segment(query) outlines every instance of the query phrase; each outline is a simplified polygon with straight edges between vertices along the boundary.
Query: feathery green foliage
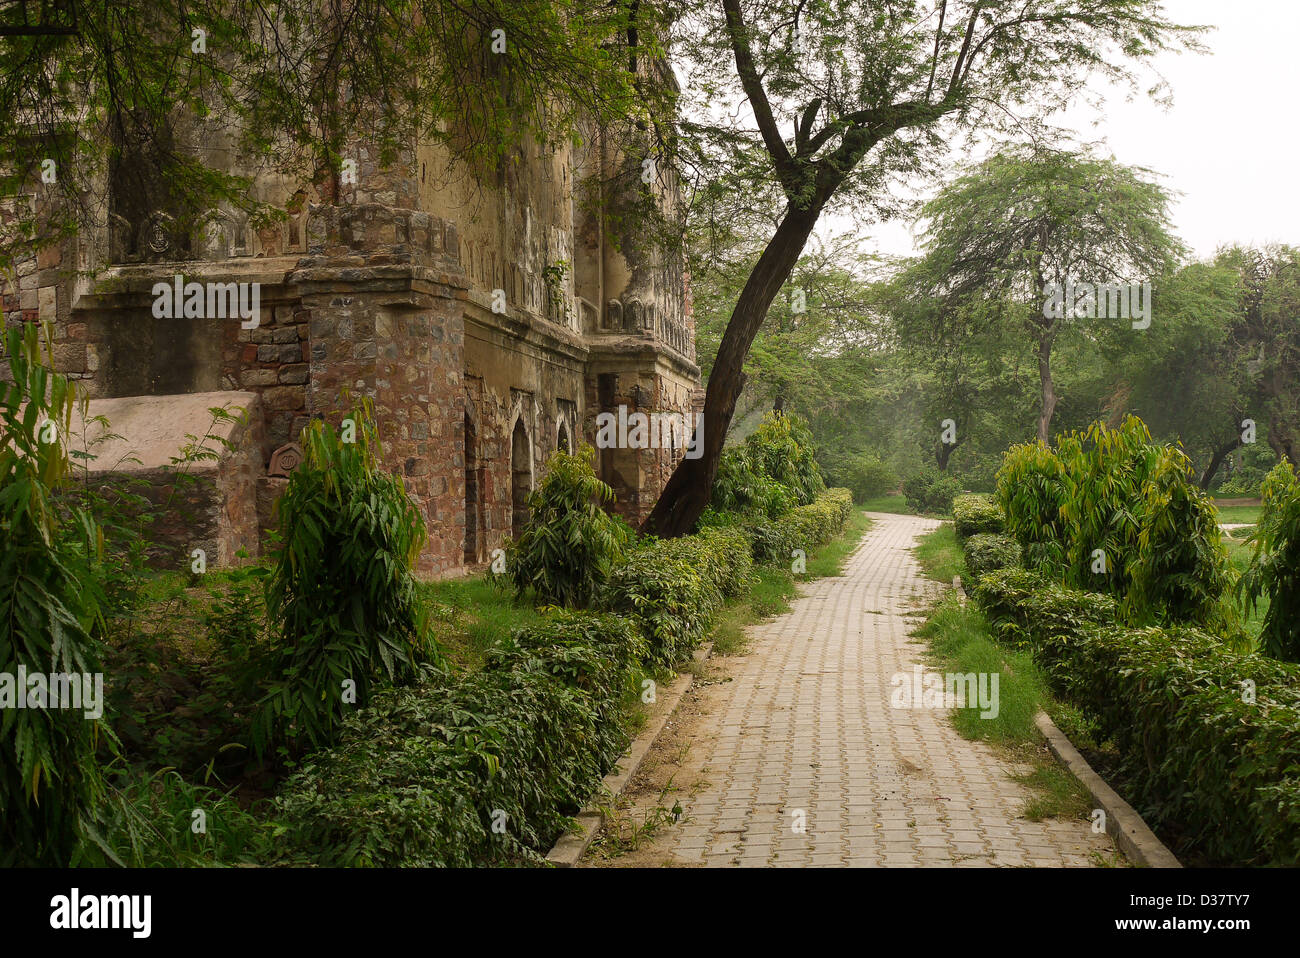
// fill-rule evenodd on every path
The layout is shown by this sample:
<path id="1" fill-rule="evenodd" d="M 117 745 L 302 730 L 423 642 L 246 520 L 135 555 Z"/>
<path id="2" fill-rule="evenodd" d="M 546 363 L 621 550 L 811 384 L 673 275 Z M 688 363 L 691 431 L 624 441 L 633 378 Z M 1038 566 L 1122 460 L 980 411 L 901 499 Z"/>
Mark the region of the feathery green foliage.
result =
<path id="1" fill-rule="evenodd" d="M 1180 448 L 1153 442 L 1144 423 L 1131 415 L 1115 430 L 1097 421 L 1084 432 L 1071 432 L 1059 438 L 1056 451 L 1039 442 L 1012 447 L 998 476 L 997 500 L 1007 513 L 1007 530 L 1022 544 L 1028 564 L 1077 587 L 1116 595 L 1128 623 L 1187 622 L 1217 629 L 1230 625 L 1231 613 L 1223 598 L 1230 581 L 1230 564 L 1217 527 L 1217 515 L 1209 498 L 1194 484 L 1190 462 Z"/>
<path id="2" fill-rule="evenodd" d="M 85 717 L 83 709 L 14 707 L 29 690 L 18 685 L 19 668 L 30 674 L 63 673 L 80 684 L 82 675 L 102 673 L 98 649 L 90 633 L 101 601 L 90 568 L 101 539 L 92 516 L 77 508 L 60 508 L 54 497 L 67 484 L 70 468 L 67 441 L 77 396 L 67 378 L 54 372 L 49 348 L 43 357 L 36 325 L 7 330 L 4 345 L 11 378 L 0 384 L 0 672 L 7 682 L 0 692 L 0 864 L 64 866 L 75 850 L 83 821 L 103 796 L 104 783 L 94 755 L 103 723 Z M 37 705 L 54 704 L 44 697 Z"/>
<path id="3" fill-rule="evenodd" d="M 507 573 L 519 598 L 532 590 L 538 604 L 587 607 L 608 578 L 611 570 L 622 558 L 634 535 L 622 520 L 604 511 L 603 506 L 614 501 L 613 490 L 596 476 L 592 465 L 593 449 L 584 445 L 576 454 L 554 453 L 549 461 L 547 474 L 529 497 L 529 525 L 507 553 Z"/>
<path id="4" fill-rule="evenodd" d="M 381 680 L 399 682 L 412 678 L 417 660 L 434 652 L 420 623 L 412 567 L 425 541 L 425 523 L 399 478 L 381 471 L 379 439 L 369 401 L 363 401 L 350 415 L 356 441 L 349 442 L 327 422 L 314 421 L 302 432 L 303 462 L 293 473 L 279 504 L 281 542 L 267 586 L 267 606 L 276 639 L 260 667 L 270 678 L 270 687 L 262 699 L 253 726 L 253 744 L 260 753 L 281 739 L 297 745 L 321 746 L 332 742 L 343 714 L 369 703 L 374 685 Z M 345 701 L 345 691 L 355 692 L 354 701 Z"/>
<path id="5" fill-rule="evenodd" d="M 1249 610 L 1253 612 L 1262 597 L 1267 596 L 1269 603 L 1261 633 L 1262 652 L 1272 658 L 1300 663 L 1300 482 L 1291 463 L 1284 459 L 1267 476 L 1263 485 L 1263 505 L 1256 531 L 1246 541 L 1253 547 L 1251 562 L 1238 584 L 1238 594 L 1245 598 Z"/>
<path id="6" fill-rule="evenodd" d="M 774 519 L 795 506 L 809 504 L 826 487 L 815 459 L 815 449 L 811 433 L 806 422 L 798 416 L 768 414 L 753 433 L 740 445 L 728 449 L 722 458 L 712 491 L 712 507 L 719 510 L 765 515 Z"/>

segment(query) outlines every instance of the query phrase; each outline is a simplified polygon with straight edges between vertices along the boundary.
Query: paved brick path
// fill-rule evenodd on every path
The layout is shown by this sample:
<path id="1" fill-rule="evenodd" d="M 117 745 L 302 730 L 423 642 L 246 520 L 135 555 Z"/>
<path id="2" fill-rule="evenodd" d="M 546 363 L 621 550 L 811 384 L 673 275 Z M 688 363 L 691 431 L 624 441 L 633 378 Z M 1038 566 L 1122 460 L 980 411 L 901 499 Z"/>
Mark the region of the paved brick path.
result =
<path id="1" fill-rule="evenodd" d="M 1087 821 L 1029 821 L 1018 816 L 1029 791 L 1007 777 L 1016 771 L 984 744 L 961 739 L 943 710 L 890 708 L 891 677 L 921 662 L 922 645 L 907 635 L 919 620 L 904 617 L 941 588 L 922 576 L 910 550 L 915 538 L 938 523 L 916 517 L 873 514 L 874 525 L 840 577 L 810 582 L 789 613 L 752 628 L 749 654 L 716 660 L 723 673 L 693 689 L 676 721 L 679 727 L 634 784 L 631 821 L 642 821 L 647 806 L 683 804 L 683 822 L 658 829 L 648 846 L 608 862 L 588 861 L 583 864 L 750 866 L 1092 865 L 1091 850 L 1113 856 L 1110 839 L 1092 834 Z M 806 832 L 794 832 L 796 809 L 806 815 Z"/>

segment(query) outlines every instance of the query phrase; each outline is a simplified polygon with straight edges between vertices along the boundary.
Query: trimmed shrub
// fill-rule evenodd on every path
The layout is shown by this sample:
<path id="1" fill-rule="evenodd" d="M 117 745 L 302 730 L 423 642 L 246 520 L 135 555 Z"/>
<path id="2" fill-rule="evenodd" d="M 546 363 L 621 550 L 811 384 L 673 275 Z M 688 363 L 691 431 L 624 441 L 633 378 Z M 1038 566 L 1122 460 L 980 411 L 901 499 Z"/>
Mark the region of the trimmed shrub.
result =
<path id="1" fill-rule="evenodd" d="M 1002 534 L 1005 530 L 1005 522 L 1002 510 L 990 496 L 979 494 L 968 494 L 955 497 L 952 504 L 954 523 L 954 530 L 958 539 L 963 540 L 978 534 Z"/>
<path id="2" fill-rule="evenodd" d="M 1002 535 L 987 533 L 981 533 L 970 536 L 964 543 L 964 557 L 969 580 L 974 583 L 987 573 L 996 570 L 1020 565 L 1020 547 L 1014 540 Z"/>
<path id="3" fill-rule="evenodd" d="M 1189 627 L 1127 629 L 1113 624 L 1117 608 L 1112 596 L 1068 590 L 1026 570 L 1005 569 L 983 576 L 974 593 L 1000 641 L 1030 648 L 1054 691 L 1095 718 L 1100 735 L 1113 741 L 1123 760 L 1119 771 L 1132 788 L 1138 810 L 1154 824 L 1174 827 L 1187 844 L 1214 860 L 1242 864 L 1300 865 L 1300 666 L 1230 650 L 1220 637 Z"/>
<path id="4" fill-rule="evenodd" d="M 722 583 L 726 575 L 712 553 L 717 540 L 703 542 L 693 536 L 666 540 L 648 539 L 629 554 L 625 562 L 611 573 L 604 594 L 603 607 L 629 617 L 640 629 L 648 646 L 647 665 L 670 670 L 682 663 L 706 636 L 712 616 L 723 601 Z"/>
<path id="5" fill-rule="evenodd" d="M 933 469 L 928 469 L 905 480 L 901 486 L 908 508 L 914 512 L 925 514 L 946 515 L 951 513 L 954 498 L 962 492 L 962 483 L 956 478 Z"/>
<path id="6" fill-rule="evenodd" d="M 1014 648 L 1033 647 L 1049 637 L 1061 634 L 1072 635 L 1089 626 L 1114 625 L 1119 608 L 1113 597 L 1100 593 L 1091 593 L 1068 589 L 1030 570 L 1014 567 L 1006 567 L 985 574 L 976 581 L 973 594 L 977 603 L 984 611 L 995 637 Z"/>
<path id="7" fill-rule="evenodd" d="M 409 680 L 419 658 L 434 651 L 424 638 L 417 614 L 413 565 L 426 539 L 423 515 L 407 495 L 401 479 L 382 471 L 378 436 L 368 401 L 350 415 L 356 429 L 355 442 L 344 442 L 329 424 L 316 419 L 302 432 L 303 462 L 293 473 L 278 506 L 282 540 L 267 587 L 267 607 L 272 622 L 278 624 L 273 645 L 254 667 L 271 680 L 253 719 L 253 745 L 260 755 L 276 742 L 315 747 L 332 742 L 342 716 L 368 704 L 376 682 Z M 343 702 L 345 682 L 354 682 L 355 702 Z"/>
<path id="8" fill-rule="evenodd" d="M 755 561 L 788 564 L 795 550 L 809 551 L 814 547 L 829 541 L 842 530 L 852 510 L 852 496 L 847 489 L 831 489 L 825 491 L 811 504 L 794 509 L 771 522 L 751 524 L 749 528 Z"/>
<path id="9" fill-rule="evenodd" d="M 1300 865 L 1300 668 L 1255 654 L 1240 655 L 1225 648 L 1220 638 L 1189 627 L 1132 629 L 1112 628 L 1091 630 L 1047 644 L 1037 655 L 1054 661 L 1053 678 L 1069 676 L 1068 696 L 1099 718 L 1102 732 L 1112 738 L 1124 761 L 1121 771 L 1136 792 L 1141 813 L 1156 825 L 1174 825 L 1190 844 L 1214 859 L 1241 864 Z M 1243 691 L 1248 687 L 1255 692 L 1251 702 Z"/>
<path id="10" fill-rule="evenodd" d="M 707 557 L 706 567 L 714 580 L 714 585 L 723 597 L 728 598 L 739 596 L 748 589 L 752 581 L 753 558 L 750 536 L 740 526 L 704 528 L 690 538 L 700 545 L 700 554 Z"/>
<path id="11" fill-rule="evenodd" d="M 624 521 L 605 512 L 602 506 L 614 502 L 613 490 L 596 476 L 592 464 L 594 449 L 584 445 L 576 455 L 557 452 L 551 456 L 545 477 L 528 498 L 529 524 L 518 540 L 510 547 L 507 557 L 507 573 L 519 598 L 532 590 L 538 603 L 586 608 L 605 583 L 612 568 L 620 562 L 634 535 Z"/>
<path id="12" fill-rule="evenodd" d="M 517 631 L 508 647 L 491 656 L 484 670 L 458 678 L 426 666 L 417 686 L 378 693 L 373 706 L 347 717 L 338 746 L 309 755 L 275 801 L 288 845 L 325 866 L 452 867 L 539 860 L 629 741 L 621 703 L 637 680 L 636 660 L 643 648 L 638 632 L 623 618 L 584 612 L 562 612 L 541 626 Z"/>

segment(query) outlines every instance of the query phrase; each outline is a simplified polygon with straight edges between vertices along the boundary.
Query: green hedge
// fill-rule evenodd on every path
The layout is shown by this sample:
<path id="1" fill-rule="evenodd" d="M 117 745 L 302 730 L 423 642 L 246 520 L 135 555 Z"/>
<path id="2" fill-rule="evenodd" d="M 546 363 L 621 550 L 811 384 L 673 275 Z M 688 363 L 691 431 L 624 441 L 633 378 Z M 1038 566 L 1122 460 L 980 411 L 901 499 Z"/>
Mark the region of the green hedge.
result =
<path id="1" fill-rule="evenodd" d="M 636 681 L 644 643 L 632 625 L 621 617 L 584 612 L 559 612 L 543 625 L 517 631 L 508 647 L 492 655 L 484 669 L 458 678 L 427 667 L 418 686 L 381 692 L 373 706 L 347 717 L 338 746 L 311 754 L 275 800 L 287 848 L 326 866 L 379 866 L 450 867 L 540 859 L 629 741 L 622 705 Z"/>
<path id="2" fill-rule="evenodd" d="M 955 533 L 960 541 L 979 534 L 1001 534 L 1005 532 L 1005 524 L 1002 510 L 990 496 L 979 494 L 968 494 L 955 497 L 952 504 Z"/>
<path id="3" fill-rule="evenodd" d="M 811 551 L 815 546 L 826 543 L 842 531 L 852 510 L 852 495 L 847 489 L 833 488 L 823 492 L 810 504 L 793 509 L 774 520 L 750 525 L 748 529 L 753 545 L 753 556 L 756 561 L 788 565 L 795 550 Z"/>
<path id="4" fill-rule="evenodd" d="M 451 867 L 536 860 L 561 832 L 629 740 L 625 717 L 644 670 L 677 668 L 707 635 L 711 618 L 727 597 L 741 594 L 751 583 L 754 547 L 744 529 L 725 525 L 673 540 L 646 540 L 613 569 L 599 596 L 604 612 L 556 611 L 541 625 L 516 631 L 507 647 L 493 651 L 481 671 L 461 676 L 425 666 L 415 687 L 383 691 L 369 707 L 346 717 L 338 745 L 309 755 L 275 800 L 286 854 L 309 857 L 320 865 Z M 852 507 L 846 490 L 833 490 L 789 514 L 785 527 L 801 542 L 826 540 L 840 528 Z"/>
<path id="5" fill-rule="evenodd" d="M 969 582 L 976 583 L 984 574 L 996 570 L 1020 565 L 1020 547 L 1016 541 L 1006 536 L 988 533 L 978 533 L 970 536 L 964 543 L 964 556 Z"/>
<path id="6" fill-rule="evenodd" d="M 648 645 L 647 664 L 655 668 L 674 669 L 687 659 L 708 633 L 712 617 L 727 597 L 738 595 L 748 587 L 752 572 L 751 543 L 745 531 L 737 527 L 712 527 L 692 536 L 663 540 L 649 539 L 628 555 L 624 563 L 612 572 L 603 594 L 602 607 L 630 618 L 638 626 Z"/>
<path id="7" fill-rule="evenodd" d="M 1115 625 L 1116 602 L 1109 596 L 1066 589 L 1023 570 L 1004 570 L 985 575 L 974 592 L 1000 639 L 1030 647 L 1056 692 L 1097 718 L 1102 736 L 1113 740 L 1140 811 L 1153 824 L 1174 828 L 1190 846 L 1214 860 L 1244 864 L 1300 865 L 1300 666 L 1232 651 L 1221 638 L 1190 627 L 1127 629 Z M 1247 701 L 1246 682 L 1253 683 L 1254 703 Z"/>

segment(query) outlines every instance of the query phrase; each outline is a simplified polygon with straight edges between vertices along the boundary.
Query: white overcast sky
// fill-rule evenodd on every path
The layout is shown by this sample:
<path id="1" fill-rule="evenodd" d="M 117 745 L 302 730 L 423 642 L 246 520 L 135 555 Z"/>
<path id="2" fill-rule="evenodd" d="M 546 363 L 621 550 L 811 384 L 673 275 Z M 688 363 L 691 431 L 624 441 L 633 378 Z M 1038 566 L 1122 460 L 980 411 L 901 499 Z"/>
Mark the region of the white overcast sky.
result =
<path id="1" fill-rule="evenodd" d="M 1113 154 L 1120 163 L 1145 167 L 1160 175 L 1164 186 L 1178 194 L 1172 211 L 1175 230 L 1198 258 L 1210 257 L 1220 244 L 1286 242 L 1300 246 L 1300 119 L 1293 102 L 1300 89 L 1300 0 L 1169 0 L 1165 9 L 1176 22 L 1215 26 L 1202 40 L 1210 53 L 1160 56 L 1156 67 L 1172 88 L 1173 105 L 1165 110 L 1143 94 L 1127 103 L 1128 89 L 1097 86 L 1108 94 L 1101 111 L 1080 104 L 1053 121 L 1077 131 L 1080 140 L 1103 141 L 1097 152 Z M 898 221 L 872 226 L 862 250 L 906 256 L 915 252 L 911 223 Z M 826 233 L 853 230 L 853 222 L 839 216 L 828 217 Z"/>

